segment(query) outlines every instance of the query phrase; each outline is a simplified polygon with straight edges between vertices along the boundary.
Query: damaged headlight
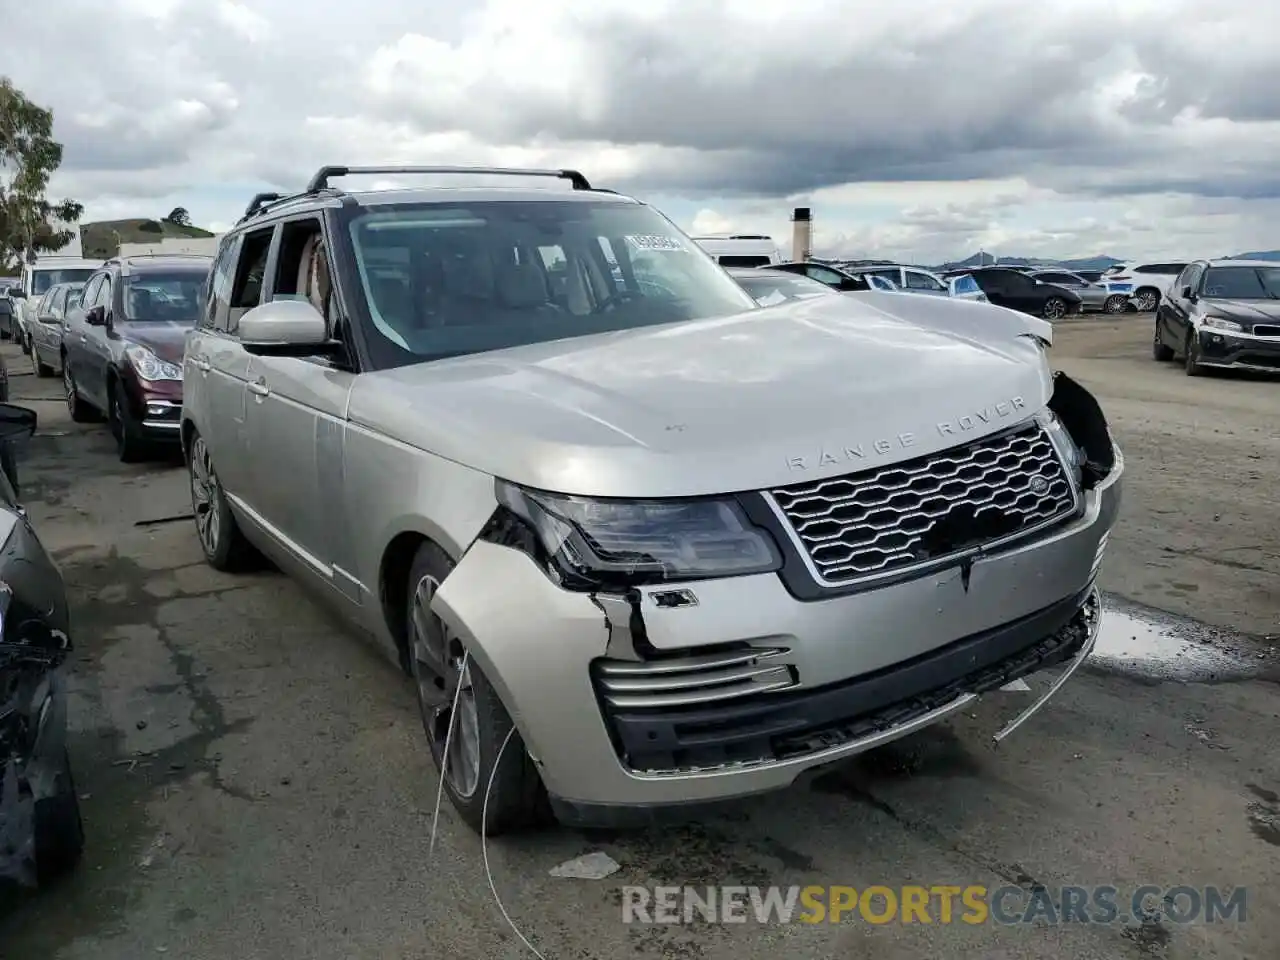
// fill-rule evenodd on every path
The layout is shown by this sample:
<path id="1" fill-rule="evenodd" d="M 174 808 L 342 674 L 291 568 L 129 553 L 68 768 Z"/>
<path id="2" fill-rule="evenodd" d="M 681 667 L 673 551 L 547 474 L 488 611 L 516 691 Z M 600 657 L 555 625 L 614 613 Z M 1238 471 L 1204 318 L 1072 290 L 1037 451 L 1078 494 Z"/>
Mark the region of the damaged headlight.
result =
<path id="1" fill-rule="evenodd" d="M 629 582 L 666 582 L 771 572 L 781 568 L 781 555 L 769 534 L 751 523 L 736 502 L 726 499 L 666 500 L 604 500 L 532 491 L 499 480 L 496 490 L 499 501 L 531 526 L 545 551 L 559 564 L 578 576 Z"/>

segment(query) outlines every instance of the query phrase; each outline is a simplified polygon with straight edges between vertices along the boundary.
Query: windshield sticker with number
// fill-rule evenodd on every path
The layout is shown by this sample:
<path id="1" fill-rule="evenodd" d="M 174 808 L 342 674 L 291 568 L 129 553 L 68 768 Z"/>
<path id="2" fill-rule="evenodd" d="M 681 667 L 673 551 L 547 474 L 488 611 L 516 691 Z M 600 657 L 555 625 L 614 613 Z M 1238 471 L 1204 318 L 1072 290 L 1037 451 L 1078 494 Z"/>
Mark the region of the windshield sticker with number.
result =
<path id="1" fill-rule="evenodd" d="M 631 235 L 626 238 L 629 243 L 639 249 L 646 250 L 672 250 L 679 251 L 685 248 L 675 237 L 655 235 Z"/>

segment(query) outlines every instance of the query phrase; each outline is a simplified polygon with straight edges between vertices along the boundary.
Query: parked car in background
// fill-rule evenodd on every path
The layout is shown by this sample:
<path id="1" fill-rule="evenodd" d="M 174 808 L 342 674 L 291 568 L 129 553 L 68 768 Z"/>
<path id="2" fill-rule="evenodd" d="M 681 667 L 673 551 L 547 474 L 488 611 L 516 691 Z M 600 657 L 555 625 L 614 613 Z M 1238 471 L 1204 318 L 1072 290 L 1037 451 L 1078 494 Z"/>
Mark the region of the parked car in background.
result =
<path id="1" fill-rule="evenodd" d="M 989 302 L 989 299 L 980 286 L 971 274 L 965 273 L 950 278 L 943 281 L 947 284 L 949 296 L 956 299 L 971 300 L 978 302 Z"/>
<path id="2" fill-rule="evenodd" d="M 1062 269 L 1051 268 L 1037 270 L 1027 274 L 1034 279 L 1072 291 L 1080 297 L 1083 311 L 1099 311 L 1111 314 L 1123 313 L 1128 309 L 1130 297 L 1126 292 L 1112 292 L 1105 283 L 1095 283 L 1087 280 L 1079 274 Z"/>
<path id="3" fill-rule="evenodd" d="M 212 258 L 193 255 L 155 255 L 110 260 L 84 284 L 81 306 L 67 313 L 62 340 L 62 366 L 67 405 L 73 419 L 80 423 L 105 417 L 117 443 L 120 459 L 127 462 L 145 458 L 161 447 L 177 444 L 183 395 L 182 364 L 184 336 L 199 317 Z"/>
<path id="4" fill-rule="evenodd" d="M 1097 283 L 1102 282 L 1104 271 L 1100 270 L 1074 270 L 1073 273 L 1090 283 Z"/>
<path id="5" fill-rule="evenodd" d="M 724 267 L 751 267 L 766 266 L 779 263 L 783 258 L 775 241 L 767 235 L 755 234 L 737 234 L 733 235 L 701 236 L 693 238 L 695 243 L 714 258 Z"/>
<path id="6" fill-rule="evenodd" d="M 897 286 L 889 279 L 883 276 L 870 274 L 864 276 L 871 288 L 885 292 L 901 292 Z"/>
<path id="7" fill-rule="evenodd" d="M 1132 284 L 1131 296 L 1135 307 L 1142 312 L 1154 311 L 1162 300 L 1170 293 L 1178 276 L 1187 266 L 1187 262 L 1133 262 L 1114 266 L 1105 271 L 1103 279 L 1114 293 L 1131 292 L 1122 287 L 1115 284 Z"/>
<path id="8" fill-rule="evenodd" d="M 33 322 L 36 306 L 51 287 L 57 284 L 69 282 L 83 282 L 102 266 L 102 261 L 85 259 L 77 257 L 41 256 L 33 263 L 25 266 L 23 284 L 26 295 L 22 309 L 17 312 L 17 327 L 13 336 L 19 343 L 24 354 L 29 353 L 29 324 Z"/>
<path id="9" fill-rule="evenodd" d="M 210 565 L 230 570 L 264 552 L 382 643 L 414 680 L 426 737 L 444 791 L 466 824 L 492 835 L 543 822 L 549 809 L 571 824 L 616 823 L 628 814 L 785 788 L 806 771 L 866 751 L 967 709 L 975 697 L 1050 665 L 1076 669 L 1095 645 L 1102 608 L 1095 580 L 1118 509 L 1122 460 L 1095 399 L 1068 376 L 1051 372 L 1038 319 L 936 296 L 821 296 L 763 309 L 694 242 L 648 206 L 560 170 L 574 190 L 426 188 L 350 193 L 331 187 L 332 176 L 387 176 L 387 168 L 322 168 L 300 195 L 255 201 L 221 243 L 202 320 L 188 335 L 183 425 L 197 535 Z M 547 280 L 549 254 L 566 263 L 571 284 L 557 294 Z M 642 288 L 629 260 L 640 251 L 652 254 Z M 606 248 L 623 268 L 620 282 L 606 265 Z"/>
<path id="10" fill-rule="evenodd" d="M 18 445 L 33 434 L 38 423 L 35 411 L 0 402 L 0 561 L 0 881 L 25 887 L 45 885 L 71 869 L 80 861 L 84 845 L 84 830 L 67 747 L 68 705 L 65 665 L 72 650 L 67 599 L 63 580 L 20 504 L 16 466 Z"/>
<path id="11" fill-rule="evenodd" d="M 1265 261 L 1227 260 L 1194 261 L 1185 268 L 1157 309 L 1153 339 L 1153 359 L 1164 362 L 1181 355 L 1187 374 L 1195 377 L 1211 369 L 1246 369 L 1280 373 L 1280 263 Z"/>
<path id="12" fill-rule="evenodd" d="M 919 268 L 896 265 L 863 268 L 860 272 L 865 276 L 880 276 L 889 280 L 902 292 L 941 296 L 949 296 L 948 284 L 937 275 Z"/>
<path id="13" fill-rule="evenodd" d="M 15 285 L 11 285 L 0 288 L 0 340 L 11 340 L 17 327 L 16 315 L 18 308 L 17 300 L 22 298 L 22 291 Z"/>
<path id="14" fill-rule="evenodd" d="M 62 339 L 67 312 L 78 307 L 83 284 L 78 282 L 56 284 L 41 299 L 34 313 L 34 318 L 29 330 L 30 354 L 33 371 L 37 377 L 48 377 L 61 372 Z"/>
<path id="15" fill-rule="evenodd" d="M 862 275 L 829 265 L 810 261 L 776 263 L 770 268 L 774 270 L 804 276 L 823 284 L 831 289 L 844 292 L 864 292 L 871 289 L 871 285 Z"/>
<path id="16" fill-rule="evenodd" d="M 1059 286 L 1038 281 L 1022 272 L 1000 267 L 975 268 L 970 273 L 991 303 L 1021 312 L 1033 314 L 1052 321 L 1081 313 L 1082 303 L 1080 296 L 1075 292 Z"/>
<path id="17" fill-rule="evenodd" d="M 763 268 L 734 268 L 727 271 L 761 306 L 771 306 L 790 301 L 808 299 L 813 297 L 834 295 L 836 291 L 824 284 L 803 275 Z"/>

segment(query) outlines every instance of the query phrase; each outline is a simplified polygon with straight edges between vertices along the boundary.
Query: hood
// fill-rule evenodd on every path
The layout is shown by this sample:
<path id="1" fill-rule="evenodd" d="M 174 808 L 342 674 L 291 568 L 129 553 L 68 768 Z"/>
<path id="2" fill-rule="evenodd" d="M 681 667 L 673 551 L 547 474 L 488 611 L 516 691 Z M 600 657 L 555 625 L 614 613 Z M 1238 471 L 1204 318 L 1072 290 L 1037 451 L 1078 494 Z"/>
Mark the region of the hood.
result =
<path id="1" fill-rule="evenodd" d="M 882 465 L 940 450 L 1016 423 L 1046 405 L 1053 384 L 1042 346 L 1027 335 L 1021 315 L 980 304 L 867 292 L 856 297 L 818 297 L 715 319 L 588 336 L 405 367 L 356 378 L 348 413 L 352 422 L 495 476 L 544 490 L 595 496 L 646 497 L 693 496 L 768 488 Z"/>
<path id="2" fill-rule="evenodd" d="M 161 359 L 181 366 L 183 362 L 183 354 L 186 333 L 194 327 L 194 323 L 178 323 L 163 321 L 126 322 L 113 323 L 113 333 L 124 341 L 142 345 L 153 352 Z"/>
<path id="3" fill-rule="evenodd" d="M 1216 315 L 1247 324 L 1258 322 L 1272 323 L 1280 321 L 1280 300 L 1245 300 L 1207 299 L 1200 301 L 1205 314 Z"/>

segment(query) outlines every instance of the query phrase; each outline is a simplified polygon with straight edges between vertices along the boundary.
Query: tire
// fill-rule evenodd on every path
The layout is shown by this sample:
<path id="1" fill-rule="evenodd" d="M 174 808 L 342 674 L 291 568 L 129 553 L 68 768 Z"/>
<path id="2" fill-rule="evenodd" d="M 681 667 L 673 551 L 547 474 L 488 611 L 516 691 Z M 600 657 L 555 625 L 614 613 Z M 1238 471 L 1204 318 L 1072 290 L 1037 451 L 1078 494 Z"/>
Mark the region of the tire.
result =
<path id="1" fill-rule="evenodd" d="M 71 770 L 69 758 L 64 751 L 63 762 L 62 790 L 52 796 L 37 801 L 34 807 L 34 835 L 36 875 L 38 884 L 42 886 L 70 872 L 79 862 L 83 853 L 85 838 L 78 796 Z"/>
<path id="2" fill-rule="evenodd" d="M 1157 323 L 1153 335 L 1153 342 L 1152 349 L 1153 359 L 1158 362 L 1168 362 L 1174 359 L 1175 353 L 1173 349 L 1165 345 L 1160 338 L 1159 327 Z"/>
<path id="3" fill-rule="evenodd" d="M 19 330 L 18 335 L 18 340 L 21 351 L 23 355 L 29 355 L 31 351 L 29 338 L 27 334 Z"/>
<path id="4" fill-rule="evenodd" d="M 65 397 L 69 415 L 74 423 L 87 423 L 98 422 L 101 418 L 99 412 L 79 395 L 75 382 L 74 376 L 64 356 L 63 361 L 63 378 Z"/>
<path id="5" fill-rule="evenodd" d="M 449 635 L 442 621 L 427 609 L 435 590 L 452 569 L 453 563 L 435 544 L 426 543 L 419 549 L 409 572 L 406 606 L 407 650 L 424 731 L 445 792 L 462 819 L 476 832 L 492 836 L 545 825 L 553 821 L 544 785 L 496 690 L 475 661 L 467 659 L 465 673 L 461 671 L 462 643 Z M 459 715 L 450 734 L 451 714 L 459 681 L 463 684 L 462 696 L 458 698 Z M 450 738 L 449 765 L 445 761 L 445 738 Z M 464 752 L 472 756 L 469 764 L 462 760 Z M 485 816 L 486 793 L 488 797 L 487 820 Z"/>
<path id="6" fill-rule="evenodd" d="M 192 506 L 199 540 L 207 562 L 215 569 L 226 572 L 236 572 L 254 569 L 261 564 L 262 556 L 244 536 L 230 508 L 213 467 L 207 446 L 199 433 L 193 435 L 188 446 L 187 463 L 191 488 Z"/>
<path id="7" fill-rule="evenodd" d="M 1138 312 L 1152 312 L 1156 310 L 1159 305 L 1161 297 L 1159 291 L 1153 288 L 1142 288 L 1135 293 L 1133 298 Z"/>
<path id="8" fill-rule="evenodd" d="M 111 388 L 111 405 L 108 418 L 109 427 L 116 441 L 119 458 L 122 463 L 135 463 L 145 460 L 152 453 L 153 445 L 142 435 L 142 427 L 132 413 L 125 390 L 119 379 L 113 381 Z"/>
<path id="9" fill-rule="evenodd" d="M 1051 320 L 1056 320 L 1061 319 L 1067 314 L 1067 304 L 1065 300 L 1060 297 L 1055 296 L 1050 298 L 1042 305 L 1041 315 L 1044 319 Z"/>
<path id="10" fill-rule="evenodd" d="M 48 378 L 52 376 L 54 372 L 52 367 L 42 361 L 37 350 L 33 348 L 30 352 L 30 357 L 32 361 L 32 367 L 34 375 L 39 378 Z"/>
<path id="11" fill-rule="evenodd" d="M 1188 334 L 1184 349 L 1184 364 L 1186 375 L 1192 377 L 1204 376 L 1207 372 L 1206 368 L 1199 363 L 1199 351 L 1198 338 L 1194 330 Z"/>
<path id="12" fill-rule="evenodd" d="M 1129 298 L 1125 295 L 1119 294 L 1110 296 L 1104 301 L 1103 312 L 1109 315 L 1117 315 L 1125 313 L 1129 304 Z"/>

